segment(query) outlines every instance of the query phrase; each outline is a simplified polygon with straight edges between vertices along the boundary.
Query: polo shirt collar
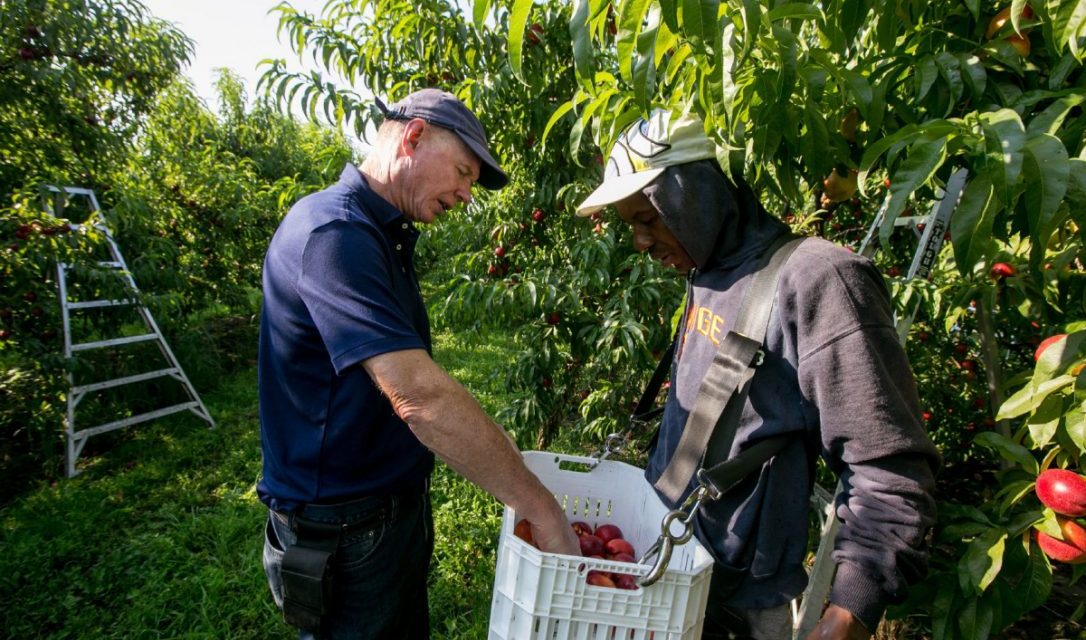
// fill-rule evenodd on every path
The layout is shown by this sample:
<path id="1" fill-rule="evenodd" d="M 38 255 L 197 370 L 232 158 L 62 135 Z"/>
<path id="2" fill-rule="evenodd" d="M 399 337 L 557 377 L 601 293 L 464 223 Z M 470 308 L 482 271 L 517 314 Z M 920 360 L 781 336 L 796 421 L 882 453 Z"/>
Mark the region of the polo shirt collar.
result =
<path id="1" fill-rule="evenodd" d="M 347 163 L 340 176 L 339 183 L 346 187 L 362 208 L 370 214 L 376 222 L 383 226 L 395 225 L 398 229 L 404 224 L 408 225 L 402 228 L 414 230 L 414 225 L 396 207 L 372 190 L 364 176 L 356 166 L 351 163 Z"/>

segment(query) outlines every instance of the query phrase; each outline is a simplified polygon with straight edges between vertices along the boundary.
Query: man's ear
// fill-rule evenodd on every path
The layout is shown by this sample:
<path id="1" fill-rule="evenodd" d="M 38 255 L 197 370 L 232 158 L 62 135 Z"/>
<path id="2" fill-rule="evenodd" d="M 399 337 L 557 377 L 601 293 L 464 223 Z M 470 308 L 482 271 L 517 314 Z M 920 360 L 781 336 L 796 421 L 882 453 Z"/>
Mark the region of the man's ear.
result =
<path id="1" fill-rule="evenodd" d="M 423 133 L 427 126 L 426 121 L 420 118 L 414 118 L 406 123 L 403 129 L 400 141 L 400 153 L 407 157 L 413 157 Z"/>

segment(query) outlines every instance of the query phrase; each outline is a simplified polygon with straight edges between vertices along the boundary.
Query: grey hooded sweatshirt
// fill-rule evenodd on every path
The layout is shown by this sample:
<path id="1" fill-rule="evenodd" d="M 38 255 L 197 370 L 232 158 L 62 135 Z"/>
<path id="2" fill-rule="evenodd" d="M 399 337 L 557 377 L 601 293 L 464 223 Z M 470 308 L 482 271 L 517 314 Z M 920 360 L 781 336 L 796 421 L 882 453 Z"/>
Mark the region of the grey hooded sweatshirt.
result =
<path id="1" fill-rule="evenodd" d="M 807 548 L 809 503 L 817 456 L 821 455 L 844 484 L 834 506 L 841 525 L 832 556 L 838 567 L 830 601 L 849 610 L 873 632 L 887 604 L 903 599 L 907 585 L 923 575 L 928 564 L 923 538 L 936 517 L 932 493 L 939 456 L 922 426 L 915 382 L 894 328 L 890 300 L 882 278 L 869 260 L 821 239 L 808 239 L 800 245 L 783 269 L 766 336 L 764 361 L 755 371 L 730 456 L 771 435 L 794 434 L 794 441 L 721 499 L 701 510 L 694 531 L 718 560 L 714 571 L 730 588 L 718 590 L 710 604 L 759 610 L 784 604 L 800 594 L 808 581 L 803 566 Z M 643 191 L 699 267 L 691 274 L 684 318 L 671 374 L 671 384 L 660 432 L 645 473 L 654 484 L 672 457 L 713 356 L 732 325 L 761 254 L 787 228 L 764 210 L 746 184 L 733 185 L 711 159 L 669 168 Z"/>

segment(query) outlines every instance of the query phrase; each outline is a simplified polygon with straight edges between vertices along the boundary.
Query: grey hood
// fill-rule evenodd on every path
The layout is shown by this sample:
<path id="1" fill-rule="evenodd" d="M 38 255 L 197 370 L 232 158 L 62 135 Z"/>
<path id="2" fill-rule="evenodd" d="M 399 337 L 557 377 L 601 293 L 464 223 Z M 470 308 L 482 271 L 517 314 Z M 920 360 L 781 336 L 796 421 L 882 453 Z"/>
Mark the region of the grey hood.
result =
<path id="1" fill-rule="evenodd" d="M 765 211 L 748 185 L 740 179 L 735 184 L 726 176 L 715 160 L 702 160 L 669 167 L 643 191 L 660 215 L 664 223 L 688 252 L 700 271 L 737 266 L 752 256 L 760 254 L 775 237 L 789 230 L 787 226 Z"/>

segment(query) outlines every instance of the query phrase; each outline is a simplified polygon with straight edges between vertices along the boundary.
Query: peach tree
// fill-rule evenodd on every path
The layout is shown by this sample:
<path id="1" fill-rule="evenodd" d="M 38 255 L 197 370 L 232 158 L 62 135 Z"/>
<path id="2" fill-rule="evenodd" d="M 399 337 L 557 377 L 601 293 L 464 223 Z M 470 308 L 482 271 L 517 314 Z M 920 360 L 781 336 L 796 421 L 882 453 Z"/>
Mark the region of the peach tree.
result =
<path id="1" fill-rule="evenodd" d="M 1030 540 L 1029 531 L 1047 521 L 1027 489 L 1042 467 L 1052 464 L 1081 468 L 1086 442 L 1082 429 L 1082 380 L 1040 364 L 1030 379 L 1033 347 L 1050 334 L 1067 332 L 1084 314 L 1082 248 L 1086 192 L 1082 68 L 1086 7 L 1075 1 L 929 3 L 909 0 L 804 2 L 685 0 L 579 0 L 570 23 L 578 86 L 554 114 L 553 122 L 571 120 L 605 151 L 626 124 L 653 106 L 700 113 L 717 144 L 722 165 L 749 180 L 784 218 L 856 247 L 856 226 L 876 225 L 883 252 L 875 259 L 884 268 L 902 315 L 918 314 L 910 349 L 928 406 L 925 416 L 951 462 L 994 470 L 995 480 L 972 489 L 961 504 L 946 501 L 935 537 L 934 571 L 904 610 L 927 610 L 935 638 L 987 638 L 1047 599 L 1054 567 Z M 956 169 L 968 170 L 968 181 L 949 227 L 951 249 L 939 256 L 931 280 L 904 280 L 900 267 L 915 243 L 903 243 L 895 225 L 928 210 Z M 965 454 L 948 445 L 966 443 Z"/>
<path id="2" fill-rule="evenodd" d="M 61 320 L 55 278 L 57 260 L 72 264 L 72 295 L 84 300 L 126 298 L 116 279 L 96 264 L 104 255 L 101 235 L 91 232 L 73 233 L 67 222 L 83 222 L 87 208 L 72 206 L 61 220 L 43 213 L 37 189 L 44 183 L 94 188 L 134 276 L 184 368 L 200 389 L 215 383 L 224 369 L 251 364 L 255 342 L 253 317 L 259 298 L 259 272 L 266 243 L 288 203 L 334 178 L 350 150 L 336 134 L 296 123 L 259 103 L 249 109 L 239 80 L 226 74 L 219 83 L 222 104 L 219 116 L 207 109 L 178 76 L 193 44 L 177 29 L 151 16 L 140 2 L 99 0 L 59 3 L 16 0 L 5 2 L 0 17 L 0 236 L 0 451 L 5 491 L 18 491 L 29 480 L 58 473 L 67 370 L 75 368 L 81 382 L 96 381 L 149 370 L 141 352 L 88 354 L 69 361 L 62 356 Z M 123 324 L 139 322 L 134 313 L 111 316 L 93 310 L 72 314 L 75 341 L 118 336 Z M 134 388 L 120 405 L 133 409 L 150 402 L 163 407 L 162 390 L 151 385 Z M 117 408 L 107 406 L 119 392 L 102 400 L 101 414 L 116 417 Z"/>

